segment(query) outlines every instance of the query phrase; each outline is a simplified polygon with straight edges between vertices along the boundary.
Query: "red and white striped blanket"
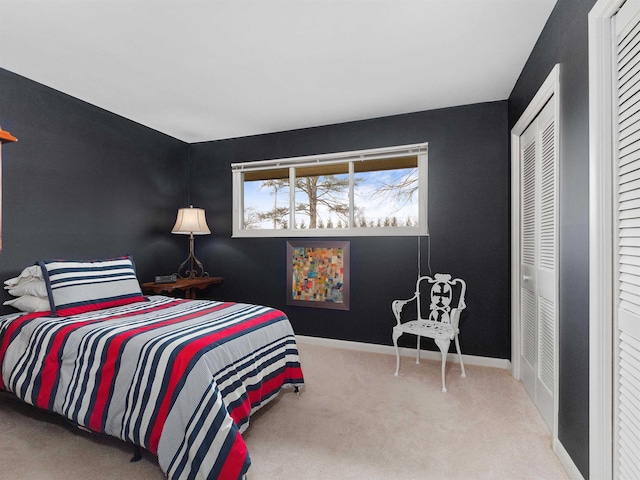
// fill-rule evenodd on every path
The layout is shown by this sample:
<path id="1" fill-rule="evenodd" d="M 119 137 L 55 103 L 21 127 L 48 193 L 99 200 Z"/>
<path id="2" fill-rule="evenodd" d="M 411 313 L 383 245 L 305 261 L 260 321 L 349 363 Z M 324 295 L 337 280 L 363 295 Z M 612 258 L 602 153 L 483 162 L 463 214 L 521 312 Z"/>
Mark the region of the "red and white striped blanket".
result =
<path id="1" fill-rule="evenodd" d="M 283 312 L 264 306 L 151 296 L 148 301 L 65 317 L 47 317 L 40 314 L 11 315 L 0 317 L 0 389 L 8 390 L 24 401 L 64 416 L 81 427 L 120 438 L 157 454 L 160 466 L 171 480 L 194 478 L 237 479 L 246 475 L 250 461 L 241 433 L 248 426 L 250 414 L 275 397 L 282 387 L 303 385 L 303 377 L 292 327 Z"/>

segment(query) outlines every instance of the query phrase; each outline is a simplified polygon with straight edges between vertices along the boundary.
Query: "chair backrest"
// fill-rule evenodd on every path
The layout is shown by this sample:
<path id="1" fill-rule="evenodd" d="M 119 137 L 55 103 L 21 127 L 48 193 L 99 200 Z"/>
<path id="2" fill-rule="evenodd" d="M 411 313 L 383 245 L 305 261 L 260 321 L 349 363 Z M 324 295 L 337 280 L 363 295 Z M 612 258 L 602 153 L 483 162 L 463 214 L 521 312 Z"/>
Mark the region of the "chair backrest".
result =
<path id="1" fill-rule="evenodd" d="M 445 323 L 452 323 L 451 313 L 452 309 L 456 309 L 458 317 L 461 310 L 466 307 L 465 300 L 466 284 L 461 278 L 452 279 L 450 274 L 435 274 L 433 278 L 429 276 L 423 276 L 418 278 L 416 284 L 416 294 L 418 318 L 424 320 L 439 321 Z M 428 318 L 423 317 L 423 310 L 428 309 Z M 428 298 L 422 298 L 425 293 Z"/>

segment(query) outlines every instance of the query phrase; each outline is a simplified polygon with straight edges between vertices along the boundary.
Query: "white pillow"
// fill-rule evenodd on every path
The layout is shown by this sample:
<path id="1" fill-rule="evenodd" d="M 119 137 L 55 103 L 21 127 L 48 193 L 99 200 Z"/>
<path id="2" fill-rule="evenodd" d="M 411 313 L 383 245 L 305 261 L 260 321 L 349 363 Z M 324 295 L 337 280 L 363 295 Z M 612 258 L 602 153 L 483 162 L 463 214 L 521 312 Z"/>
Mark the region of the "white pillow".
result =
<path id="1" fill-rule="evenodd" d="M 12 300 L 6 301 L 2 304 L 6 306 L 11 306 L 15 308 L 24 312 L 32 312 L 49 311 L 51 307 L 47 298 L 42 298 L 28 295 L 24 295 Z"/>
<path id="2" fill-rule="evenodd" d="M 43 280 L 34 279 L 25 283 L 21 283 L 14 287 L 5 287 L 8 291 L 8 293 L 12 295 L 17 297 L 27 295 L 43 298 L 48 298 L 48 294 L 46 286 L 46 282 Z"/>
<path id="3" fill-rule="evenodd" d="M 26 283 L 34 280 L 35 279 L 43 280 L 42 268 L 38 265 L 33 265 L 28 267 L 27 267 L 22 271 L 18 277 L 12 278 L 5 281 L 5 288 L 13 288 L 23 283 Z"/>

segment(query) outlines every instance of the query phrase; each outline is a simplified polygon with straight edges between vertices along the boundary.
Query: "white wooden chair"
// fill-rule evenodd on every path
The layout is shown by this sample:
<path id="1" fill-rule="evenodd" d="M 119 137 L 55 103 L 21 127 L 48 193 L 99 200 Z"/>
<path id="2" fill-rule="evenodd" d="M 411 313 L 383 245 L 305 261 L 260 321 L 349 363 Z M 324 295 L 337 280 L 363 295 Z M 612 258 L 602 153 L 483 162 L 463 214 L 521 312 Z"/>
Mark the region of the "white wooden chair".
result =
<path id="1" fill-rule="evenodd" d="M 462 372 L 461 377 L 466 376 L 458 339 L 460 313 L 467 307 L 464 300 L 466 289 L 466 283 L 461 279 L 457 278 L 452 280 L 450 274 L 435 274 L 434 278 L 427 276 L 422 276 L 417 279 L 415 292 L 414 296 L 406 300 L 393 300 L 392 309 L 398 323 L 393 329 L 393 341 L 397 358 L 395 375 L 398 375 L 400 364 L 400 356 L 397 342 L 399 337 L 405 333 L 417 335 L 417 350 L 416 363 L 420 363 L 420 337 L 432 338 L 441 351 L 442 359 L 442 391 L 446 393 L 445 378 L 446 359 L 451 340 L 455 342 Z M 428 317 L 423 317 L 420 286 L 424 282 L 430 283 L 430 300 Z M 403 308 L 415 300 L 415 319 L 403 322 L 401 320 Z M 457 297 L 457 305 L 453 302 Z M 455 305 L 452 309 L 452 301 Z"/>

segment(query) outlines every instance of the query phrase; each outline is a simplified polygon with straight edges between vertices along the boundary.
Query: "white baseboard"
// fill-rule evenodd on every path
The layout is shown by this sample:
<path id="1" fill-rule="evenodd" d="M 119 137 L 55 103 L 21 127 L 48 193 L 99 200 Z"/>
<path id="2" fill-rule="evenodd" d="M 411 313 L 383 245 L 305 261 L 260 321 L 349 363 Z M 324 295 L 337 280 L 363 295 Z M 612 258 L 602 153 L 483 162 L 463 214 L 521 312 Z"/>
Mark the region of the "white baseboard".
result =
<path id="1" fill-rule="evenodd" d="M 298 343 L 361 351 L 386 354 L 395 356 L 395 349 L 393 346 L 323 338 L 300 335 L 296 335 L 296 339 Z M 462 354 L 462 357 L 465 364 L 499 368 L 511 370 L 511 364 L 510 360 Z M 439 351 L 421 350 L 420 358 L 423 359 L 441 361 L 441 355 Z M 416 353 L 415 348 L 399 347 L 401 356 L 414 357 L 415 359 Z M 457 362 L 457 354 L 449 353 L 447 357 L 447 361 Z"/>
<path id="2" fill-rule="evenodd" d="M 558 439 L 554 444 L 554 451 L 556 455 L 560 461 L 566 472 L 570 480 L 584 480 L 584 478 L 578 469 L 568 453 Z"/>

